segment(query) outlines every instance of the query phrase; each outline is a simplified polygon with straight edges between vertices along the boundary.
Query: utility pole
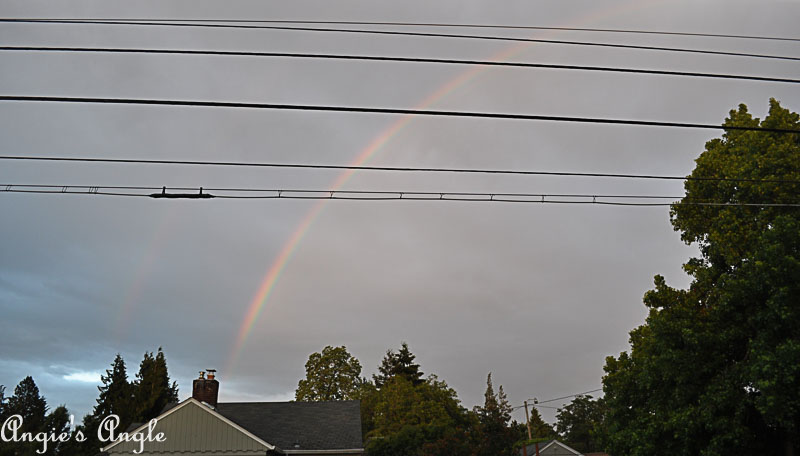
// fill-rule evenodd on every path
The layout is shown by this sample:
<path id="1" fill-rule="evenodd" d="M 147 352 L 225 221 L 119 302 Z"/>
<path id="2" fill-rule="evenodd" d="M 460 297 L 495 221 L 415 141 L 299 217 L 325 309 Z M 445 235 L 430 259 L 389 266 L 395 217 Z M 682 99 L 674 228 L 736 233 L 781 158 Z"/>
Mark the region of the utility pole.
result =
<path id="1" fill-rule="evenodd" d="M 526 423 L 528 438 L 528 440 L 532 440 L 532 437 L 530 423 L 528 408 L 528 404 L 527 399 L 524 403 L 526 419 Z"/>

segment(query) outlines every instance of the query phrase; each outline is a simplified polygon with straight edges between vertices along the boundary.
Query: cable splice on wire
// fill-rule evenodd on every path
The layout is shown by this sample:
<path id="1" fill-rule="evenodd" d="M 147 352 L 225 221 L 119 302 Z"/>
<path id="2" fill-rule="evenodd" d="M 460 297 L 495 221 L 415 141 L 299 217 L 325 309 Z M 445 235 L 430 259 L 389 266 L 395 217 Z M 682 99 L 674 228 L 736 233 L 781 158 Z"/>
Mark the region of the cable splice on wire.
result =
<path id="1" fill-rule="evenodd" d="M 103 98 L 87 97 L 63 97 L 0 95 L 0 101 L 69 103 L 84 104 L 158 105 L 167 106 L 231 108 L 335 112 L 391 114 L 445 117 L 480 118 L 537 121 L 546 121 L 643 126 L 742 131 L 756 131 L 774 133 L 799 134 L 800 130 L 741 126 L 731 126 L 691 123 L 599 118 L 577 117 L 519 114 L 459 111 L 446 111 L 346 106 L 285 104 L 238 102 L 205 101 L 187 100 Z"/>
<path id="2" fill-rule="evenodd" d="M 96 20 L 42 20 L 20 19 L 0 19 L 0 22 L 54 24 L 81 24 L 178 27 L 254 29 L 333 33 L 370 34 L 397 36 L 405 36 L 500 41 L 522 42 L 596 47 L 630 49 L 652 51 L 687 53 L 782 60 L 800 61 L 800 57 L 723 51 L 703 49 L 681 48 L 609 43 L 544 39 L 474 35 L 401 31 L 326 28 L 232 24 L 187 23 L 171 22 L 102 21 Z"/>
<path id="3" fill-rule="evenodd" d="M 432 168 L 408 167 L 352 165 L 307 164 L 285 163 L 243 162 L 215 161 L 148 159 L 81 157 L 34 156 L 18 156 L 0 155 L 0 160 L 72 162 L 122 164 L 171 165 L 198 166 L 284 168 L 303 169 L 344 170 L 365 171 L 453 173 L 472 174 L 528 175 L 547 176 L 612 178 L 635 179 L 697 181 L 734 182 L 774 183 L 800 185 L 800 180 L 717 177 L 705 177 L 635 174 L 545 171 L 527 170 L 451 168 Z"/>
<path id="4" fill-rule="evenodd" d="M 629 68 L 590 66 L 534 63 L 431 58 L 380 56 L 337 54 L 300 53 L 243 51 L 194 50 L 139 48 L 110 48 L 64 47 L 17 46 L 0 46 L 0 51 L 49 52 L 103 53 L 173 55 L 233 56 L 244 57 L 298 58 L 309 59 L 346 60 L 410 63 L 421 63 L 507 67 L 566 70 L 622 73 L 721 79 L 747 80 L 763 82 L 789 83 L 800 84 L 800 79 L 769 77 L 763 76 L 677 71 Z"/>

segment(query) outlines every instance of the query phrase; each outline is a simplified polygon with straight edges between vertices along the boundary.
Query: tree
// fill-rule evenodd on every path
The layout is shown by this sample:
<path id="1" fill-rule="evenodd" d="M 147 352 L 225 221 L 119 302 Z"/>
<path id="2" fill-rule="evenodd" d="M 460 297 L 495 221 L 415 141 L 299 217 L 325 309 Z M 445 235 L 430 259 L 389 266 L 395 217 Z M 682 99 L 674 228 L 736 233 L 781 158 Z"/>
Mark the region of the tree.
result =
<path id="1" fill-rule="evenodd" d="M 529 419 L 531 431 L 531 436 L 533 440 L 537 441 L 555 439 L 557 434 L 552 425 L 549 424 L 543 420 L 537 408 L 534 407 L 530 409 L 530 415 Z M 527 429 L 525 435 L 527 438 Z"/>
<path id="2" fill-rule="evenodd" d="M 160 346 L 155 357 L 152 352 L 146 352 L 142 361 L 134 383 L 133 394 L 135 409 L 133 420 L 137 422 L 146 422 L 153 418 L 157 417 L 168 404 L 178 401 L 178 388 L 175 382 L 170 383 L 165 356 Z"/>
<path id="3" fill-rule="evenodd" d="M 420 366 L 414 362 L 415 356 L 410 351 L 406 342 L 403 342 L 399 351 L 396 353 L 392 350 L 388 350 L 379 367 L 379 375 L 373 375 L 373 380 L 377 388 L 380 388 L 391 379 L 397 376 L 403 377 L 410 381 L 415 385 L 424 384 L 423 374 L 420 370 Z"/>
<path id="4" fill-rule="evenodd" d="M 720 138 L 708 142 L 685 186 L 686 196 L 671 208 L 671 222 L 686 243 L 699 245 L 700 257 L 689 260 L 683 268 L 693 277 L 689 290 L 669 288 L 662 276 L 655 277 L 655 289 L 647 292 L 643 301 L 650 311 L 645 323 L 630 333 L 631 350 L 606 359 L 604 385 L 607 406 L 605 448 L 614 455 L 731 454 L 795 454 L 800 443 L 800 329 L 800 211 L 795 207 L 747 205 L 753 203 L 797 203 L 800 190 L 800 135 L 729 130 Z M 723 126 L 743 126 L 800 130 L 800 117 L 771 100 L 769 114 L 762 122 L 750 115 L 744 105 L 731 112 Z M 697 204 L 709 202 L 725 206 Z"/>
<path id="5" fill-rule="evenodd" d="M 321 353 L 315 352 L 310 355 L 305 365 L 306 373 L 306 378 L 299 381 L 295 396 L 296 401 L 318 401 L 341 400 L 351 400 L 359 397 L 359 389 L 362 382 L 360 376 L 362 368 L 360 362 L 347 351 L 345 346 L 336 347 L 326 346 Z"/>
<path id="6" fill-rule="evenodd" d="M 576 450 L 582 452 L 589 452 L 601 449 L 597 439 L 595 430 L 601 428 L 604 414 L 602 400 L 592 400 L 592 395 L 578 396 L 574 398 L 571 403 L 558 410 L 556 428 L 565 443 Z"/>
<path id="7" fill-rule="evenodd" d="M 17 415 L 21 416 L 24 424 L 23 428 L 29 431 L 37 431 L 44 428 L 44 424 L 47 410 L 46 400 L 40 393 L 39 389 L 31 376 L 27 376 L 18 384 L 14 391 L 14 395 L 9 398 L 6 408 L 6 412 L 8 416 Z"/>
<path id="8" fill-rule="evenodd" d="M 469 446 L 469 442 L 464 440 L 477 422 L 472 414 L 462 407 L 455 391 L 434 375 L 430 375 L 418 385 L 404 376 L 392 376 L 379 390 L 370 383 L 363 389 L 362 404 L 362 420 L 367 452 L 372 456 L 417 455 L 468 455 L 464 452 Z"/>
<path id="9" fill-rule="evenodd" d="M 38 387 L 32 377 L 28 376 L 19 383 L 14 391 L 14 395 L 10 397 L 0 411 L 1 425 L 9 416 L 18 415 L 22 418 L 22 425 L 19 432 L 37 434 L 44 432 L 58 436 L 69 431 L 69 414 L 65 406 L 59 406 L 52 413 L 47 414 L 48 409 L 45 398 L 41 395 Z M 48 442 L 46 453 L 37 453 L 43 449 L 42 442 L 0 442 L 0 456 L 32 456 L 41 454 L 50 455 L 66 455 L 71 453 L 64 451 L 62 443 L 57 442 Z M 4 391 L 0 387 L 0 398 Z"/>
<path id="10" fill-rule="evenodd" d="M 69 434 L 70 426 L 70 416 L 66 407 L 62 405 L 51 412 L 45 419 L 45 423 L 44 430 L 52 435 L 57 436 L 64 434 Z M 70 455 L 75 453 L 67 452 L 67 442 L 57 442 L 48 442 L 48 449 L 45 455 Z"/>
<path id="11" fill-rule="evenodd" d="M 483 407 L 477 406 L 474 410 L 480 423 L 480 443 L 477 450 L 478 456 L 490 456 L 511 455 L 515 453 L 513 449 L 515 443 L 519 438 L 510 426 L 511 414 L 511 408 L 501 385 L 498 389 L 498 393 L 495 395 L 490 372 L 487 377 L 487 387 L 485 393 L 485 401 Z"/>
<path id="12" fill-rule="evenodd" d="M 99 394 L 97 404 L 94 409 L 94 415 L 98 417 L 103 417 L 114 414 L 120 417 L 120 427 L 124 429 L 128 427 L 133 421 L 134 409 L 133 395 L 134 391 L 133 386 L 128 380 L 127 372 L 125 363 L 120 354 L 117 354 L 111 366 L 111 369 L 107 369 L 105 375 L 101 377 L 102 386 L 98 386 Z"/>
<path id="13" fill-rule="evenodd" d="M 47 407 L 45 398 L 41 396 L 38 388 L 32 377 L 28 375 L 14 388 L 14 394 L 8 399 L 4 409 L 4 420 L 11 416 L 18 415 L 22 418 L 22 424 L 19 433 L 29 432 L 35 435 L 45 429 Z M 17 455 L 24 456 L 33 456 L 41 446 L 35 442 L 0 442 L 0 455 L 5 456 Z"/>

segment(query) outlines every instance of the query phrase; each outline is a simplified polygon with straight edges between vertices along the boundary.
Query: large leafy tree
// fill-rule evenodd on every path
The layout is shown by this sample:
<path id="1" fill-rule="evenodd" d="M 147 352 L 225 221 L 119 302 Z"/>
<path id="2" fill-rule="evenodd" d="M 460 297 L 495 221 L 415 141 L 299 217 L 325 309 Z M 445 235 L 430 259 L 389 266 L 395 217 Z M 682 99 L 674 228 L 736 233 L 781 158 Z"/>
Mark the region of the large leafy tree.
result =
<path id="1" fill-rule="evenodd" d="M 321 353 L 317 352 L 311 354 L 305 364 L 306 378 L 299 381 L 295 396 L 296 400 L 305 401 L 353 400 L 360 397 L 360 386 L 363 382 L 360 376 L 362 368 L 360 362 L 348 352 L 345 346 L 336 347 L 326 346 Z"/>
<path id="2" fill-rule="evenodd" d="M 602 400 L 592 400 L 592 395 L 576 396 L 568 405 L 558 409 L 556 427 L 558 432 L 565 443 L 576 450 L 582 452 L 589 452 L 599 450 L 600 446 L 596 434 L 597 430 L 603 428 L 603 419 L 604 413 Z"/>
<path id="3" fill-rule="evenodd" d="M 392 455 L 417 455 L 446 453 L 459 446 L 453 440 L 457 435 L 466 433 L 475 424 L 469 412 L 462 407 L 455 391 L 434 375 L 430 375 L 426 380 L 416 385 L 410 380 L 402 376 L 393 377 L 379 389 L 372 389 L 362 400 L 362 419 L 367 423 L 365 431 L 368 453 L 373 456 Z"/>
<path id="4" fill-rule="evenodd" d="M 414 362 L 415 357 L 404 342 L 397 353 L 389 350 L 379 366 L 379 375 L 375 376 L 375 383 L 366 381 L 361 384 L 359 394 L 362 405 L 362 427 L 368 453 L 372 456 L 431 456 L 446 455 L 450 456 L 471 455 L 475 447 L 475 430 L 478 424 L 477 417 L 462 406 L 455 391 L 433 374 L 423 380 L 419 365 Z"/>
<path id="5" fill-rule="evenodd" d="M 644 325 L 630 332 L 631 351 L 606 359 L 604 387 L 607 406 L 605 447 L 614 455 L 651 455 L 796 454 L 800 443 L 800 245 L 800 208 L 751 204 L 762 203 L 797 203 L 800 197 L 800 135 L 728 130 L 722 138 L 709 141 L 686 185 L 686 196 L 671 209 L 671 222 L 685 242 L 699 245 L 700 256 L 687 262 L 684 269 L 694 278 L 688 290 L 671 289 L 662 277 L 656 276 L 655 289 L 646 293 L 644 301 L 650 312 Z M 723 125 L 776 128 L 800 130 L 800 117 L 771 100 L 769 114 L 762 122 L 752 116 L 744 105 L 731 113 Z"/>
<path id="6" fill-rule="evenodd" d="M 377 388 L 380 388 L 391 379 L 398 376 L 403 377 L 416 385 L 424 383 L 423 373 L 420 369 L 419 364 L 414 363 L 415 357 L 410 351 L 406 342 L 402 342 L 401 347 L 398 351 L 388 350 L 379 367 L 379 375 L 373 375 L 373 380 Z"/>

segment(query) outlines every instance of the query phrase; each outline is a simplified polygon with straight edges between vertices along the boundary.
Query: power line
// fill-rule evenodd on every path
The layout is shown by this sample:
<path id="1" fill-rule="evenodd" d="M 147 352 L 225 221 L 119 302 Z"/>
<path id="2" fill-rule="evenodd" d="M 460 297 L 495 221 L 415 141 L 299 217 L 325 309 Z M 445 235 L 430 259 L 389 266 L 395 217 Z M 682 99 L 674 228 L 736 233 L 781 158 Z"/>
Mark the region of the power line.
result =
<path id="1" fill-rule="evenodd" d="M 688 53 L 782 60 L 800 61 L 800 57 L 724 51 L 701 49 L 638 45 L 596 42 L 493 36 L 400 31 L 328 28 L 234 24 L 183 23 L 173 22 L 149 22 L 86 20 L 44 20 L 22 19 L 0 19 L 0 22 L 13 23 L 73 24 L 114 25 L 147 26 L 252 29 L 259 29 L 293 31 L 328 33 L 370 34 L 394 36 L 408 36 L 481 40 L 521 42 L 566 45 L 629 49 L 654 51 Z"/>
<path id="2" fill-rule="evenodd" d="M 0 192 L 79 195 L 122 196 L 154 198 L 184 198 L 263 199 L 347 200 L 364 201 L 438 201 L 461 202 L 512 203 L 564 204 L 624 206 L 672 206 L 678 202 L 658 202 L 657 200 L 676 200 L 681 198 L 676 196 L 577 194 L 461 192 L 380 191 L 364 190 L 275 189 L 182 187 L 107 186 L 33 184 L 0 184 Z M 702 206 L 771 207 L 800 207 L 800 202 L 760 202 L 736 203 L 705 201 L 684 201 L 679 204 Z M 611 200 L 650 200 L 654 202 L 609 201 Z M 564 398 L 557 398 L 541 402 L 550 402 Z M 220 192 L 215 195 L 208 192 Z M 182 193 L 171 193 L 176 190 Z"/>
<path id="3" fill-rule="evenodd" d="M 73 162 L 96 163 L 201 166 L 289 168 L 300 169 L 350 170 L 363 171 L 412 172 L 453 173 L 478 174 L 522 175 L 615 178 L 661 180 L 733 182 L 776 183 L 787 184 L 800 184 L 800 180 L 778 179 L 765 179 L 718 177 L 702 177 L 658 175 L 606 173 L 567 172 L 553 171 L 490 169 L 406 167 L 382 166 L 281 163 L 215 161 L 148 159 L 81 157 L 33 156 L 20 156 L 0 155 L 0 160 Z"/>
<path id="4" fill-rule="evenodd" d="M 552 399 L 541 401 L 535 398 L 529 398 L 528 401 L 534 401 L 527 404 L 539 408 L 561 409 L 561 407 L 544 406 L 539 404 L 554 402 L 578 396 L 583 396 L 592 393 L 602 391 L 602 388 L 594 389 L 594 390 L 573 394 Z M 525 405 L 519 405 L 511 409 L 514 410 L 525 407 Z"/>
<path id="5" fill-rule="evenodd" d="M 800 79 L 782 78 L 746 75 L 660 70 L 631 68 L 570 65 L 516 62 L 451 59 L 360 55 L 271 52 L 239 51 L 195 50 L 165 49 L 137 48 L 111 48 L 65 47 L 18 46 L 0 46 L 0 51 L 53 52 L 106 53 L 125 53 L 148 54 L 227 56 L 319 59 L 342 60 L 380 61 L 387 62 L 448 64 L 463 65 L 511 67 L 605 72 L 610 72 L 708 78 L 747 80 L 766 82 L 791 83 L 800 83 Z"/>
<path id="6" fill-rule="evenodd" d="M 362 21 L 334 21 L 312 20 L 264 20 L 242 19 L 196 19 L 174 18 L 169 19 L 147 18 L 7 18 L 16 21 L 39 21 L 43 22 L 64 20 L 71 21 L 120 21 L 143 22 L 197 22 L 206 23 L 210 22 L 219 23 L 260 23 L 293 24 L 342 25 L 352 25 L 418 27 L 478 28 L 487 29 L 568 31 L 655 35 L 724 38 L 784 41 L 800 41 L 800 38 L 727 34 L 700 33 L 667 31 L 656 31 L 628 29 L 587 28 L 510 25 L 480 24 L 442 23 L 396 22 Z"/>
<path id="7" fill-rule="evenodd" d="M 573 397 L 586 395 L 592 393 L 602 391 L 602 388 L 597 388 L 599 389 L 596 389 L 580 393 L 577 393 L 556 398 L 540 401 L 533 405 L 554 402 L 561 400 L 566 399 Z"/>
<path id="8" fill-rule="evenodd" d="M 800 130 L 741 126 L 729 126 L 693 123 L 578 117 L 519 114 L 459 111 L 446 111 L 388 108 L 323 105 L 309 105 L 262 103 L 153 99 L 96 98 L 92 97 L 62 97 L 1 95 L 0 101 L 69 103 L 92 104 L 153 105 L 167 106 L 233 108 L 308 111 L 361 113 L 394 114 L 445 117 L 482 118 L 517 120 L 605 124 L 684 128 L 747 131 L 798 134 Z"/>

